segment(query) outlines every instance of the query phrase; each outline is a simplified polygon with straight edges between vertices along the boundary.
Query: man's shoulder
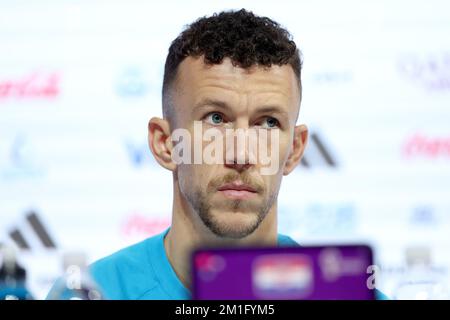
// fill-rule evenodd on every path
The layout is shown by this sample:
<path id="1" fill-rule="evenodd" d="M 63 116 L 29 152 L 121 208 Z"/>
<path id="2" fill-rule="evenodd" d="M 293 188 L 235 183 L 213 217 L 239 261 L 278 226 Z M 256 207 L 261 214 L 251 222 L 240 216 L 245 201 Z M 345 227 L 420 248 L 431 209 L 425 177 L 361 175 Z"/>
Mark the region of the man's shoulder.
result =
<path id="1" fill-rule="evenodd" d="M 278 242 L 278 246 L 300 246 L 299 244 L 290 237 L 286 235 L 280 234 L 279 233 L 277 238 Z"/>
<path id="2" fill-rule="evenodd" d="M 101 267 L 126 266 L 133 265 L 137 262 L 142 265 L 143 259 L 148 257 L 147 250 L 151 250 L 152 245 L 158 237 L 157 235 L 121 249 L 115 252 L 96 261 L 90 265 L 90 268 L 95 269 Z"/>
<path id="3" fill-rule="evenodd" d="M 158 285 L 149 252 L 157 249 L 158 241 L 161 241 L 161 235 L 157 235 L 122 249 L 110 255 L 96 261 L 89 266 L 90 273 L 94 280 L 103 291 L 104 295 L 109 299 L 138 299 L 147 292 L 152 290 Z"/>

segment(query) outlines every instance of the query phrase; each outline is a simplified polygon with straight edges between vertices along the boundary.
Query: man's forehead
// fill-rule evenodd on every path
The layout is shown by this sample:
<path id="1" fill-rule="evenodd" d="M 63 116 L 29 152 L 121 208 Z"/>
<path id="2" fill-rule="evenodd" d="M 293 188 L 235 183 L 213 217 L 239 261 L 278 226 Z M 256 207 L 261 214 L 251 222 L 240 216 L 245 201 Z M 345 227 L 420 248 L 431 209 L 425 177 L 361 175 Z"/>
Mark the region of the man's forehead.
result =
<path id="1" fill-rule="evenodd" d="M 176 82 L 176 88 L 182 92 L 191 91 L 216 91 L 225 90 L 240 94 L 253 94 L 284 95 L 290 99 L 298 97 L 299 93 L 298 81 L 292 68 L 290 65 L 263 67 L 255 65 L 248 68 L 243 68 L 233 65 L 229 58 L 225 58 L 221 64 L 206 64 L 202 58 L 187 57 L 179 66 Z"/>

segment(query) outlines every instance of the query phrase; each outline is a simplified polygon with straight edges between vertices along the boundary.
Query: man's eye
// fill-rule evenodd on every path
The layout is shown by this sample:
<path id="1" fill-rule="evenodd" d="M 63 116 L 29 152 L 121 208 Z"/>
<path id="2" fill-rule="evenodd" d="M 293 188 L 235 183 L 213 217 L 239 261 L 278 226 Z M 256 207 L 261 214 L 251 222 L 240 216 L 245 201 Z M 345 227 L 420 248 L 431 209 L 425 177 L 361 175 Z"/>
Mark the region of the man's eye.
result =
<path id="1" fill-rule="evenodd" d="M 264 128 L 274 128 L 279 127 L 279 121 L 276 119 L 272 117 L 267 117 L 262 121 L 261 126 Z"/>
<path id="2" fill-rule="evenodd" d="M 209 114 L 205 117 L 205 121 L 211 124 L 215 125 L 223 123 L 224 121 L 222 114 L 221 114 L 217 112 L 214 112 Z"/>

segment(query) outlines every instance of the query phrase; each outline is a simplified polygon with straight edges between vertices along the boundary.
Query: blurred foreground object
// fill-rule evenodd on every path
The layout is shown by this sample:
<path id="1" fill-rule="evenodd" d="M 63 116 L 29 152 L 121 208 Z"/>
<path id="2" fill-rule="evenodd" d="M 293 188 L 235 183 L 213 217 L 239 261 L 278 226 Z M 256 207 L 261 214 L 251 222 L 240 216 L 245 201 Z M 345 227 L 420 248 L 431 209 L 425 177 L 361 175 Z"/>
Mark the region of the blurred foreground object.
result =
<path id="1" fill-rule="evenodd" d="M 13 247 L 6 246 L 2 248 L 0 246 L 0 300 L 33 300 L 33 298 L 28 290 L 26 286 L 26 270 L 17 263 L 15 251 Z"/>
<path id="2" fill-rule="evenodd" d="M 57 280 L 48 296 L 48 300 L 102 300 L 103 296 L 99 288 L 90 275 L 88 271 L 85 254 L 77 252 L 71 252 L 64 255 L 63 262 L 65 273 L 63 277 Z"/>
<path id="3" fill-rule="evenodd" d="M 404 279 L 400 281 L 394 294 L 394 299 L 399 300 L 435 300 L 448 299 L 450 298 L 448 289 L 444 284 L 444 280 L 440 274 L 433 269 L 432 264 L 431 251 L 429 247 L 418 247 L 413 247 L 407 248 L 405 253 L 406 257 L 407 269 Z"/>

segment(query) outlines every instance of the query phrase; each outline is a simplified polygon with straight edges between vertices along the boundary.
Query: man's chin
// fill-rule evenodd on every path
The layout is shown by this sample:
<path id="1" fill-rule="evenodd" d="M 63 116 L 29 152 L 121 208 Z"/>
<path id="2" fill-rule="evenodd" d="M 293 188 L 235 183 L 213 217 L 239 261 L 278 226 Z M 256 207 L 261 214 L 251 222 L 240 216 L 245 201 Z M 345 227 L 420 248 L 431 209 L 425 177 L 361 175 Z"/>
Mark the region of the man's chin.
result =
<path id="1" fill-rule="evenodd" d="M 207 221 L 204 220 L 205 225 L 216 235 L 220 237 L 226 238 L 237 239 L 243 238 L 249 235 L 255 231 L 258 227 L 260 223 L 257 213 L 251 212 L 231 212 L 227 212 L 213 213 Z"/>

